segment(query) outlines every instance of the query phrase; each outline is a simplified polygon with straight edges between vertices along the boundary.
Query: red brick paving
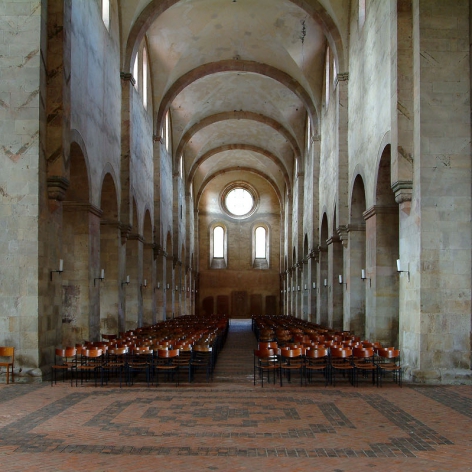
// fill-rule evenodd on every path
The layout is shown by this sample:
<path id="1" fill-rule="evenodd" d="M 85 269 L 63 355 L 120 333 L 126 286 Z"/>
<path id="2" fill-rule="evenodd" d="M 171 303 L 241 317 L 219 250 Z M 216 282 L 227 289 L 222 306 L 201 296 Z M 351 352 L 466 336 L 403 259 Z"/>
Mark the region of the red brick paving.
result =
<path id="1" fill-rule="evenodd" d="M 252 385 L 252 373 L 237 375 L 232 383 L 219 360 L 214 382 L 146 387 L 144 383 L 121 388 L 115 384 L 95 388 L 92 383 L 77 387 L 61 382 L 53 387 L 46 383 L 33 385 L 20 384 L 0 385 L 0 471 L 144 471 L 161 470 L 184 471 L 206 470 L 211 471 L 349 471 L 386 469 L 390 471 L 472 471 L 472 386 L 442 386 L 434 387 L 387 384 L 380 388 L 365 384 L 357 388 L 347 384 L 324 387 L 316 386 L 300 387 L 297 382 L 280 386 Z"/>

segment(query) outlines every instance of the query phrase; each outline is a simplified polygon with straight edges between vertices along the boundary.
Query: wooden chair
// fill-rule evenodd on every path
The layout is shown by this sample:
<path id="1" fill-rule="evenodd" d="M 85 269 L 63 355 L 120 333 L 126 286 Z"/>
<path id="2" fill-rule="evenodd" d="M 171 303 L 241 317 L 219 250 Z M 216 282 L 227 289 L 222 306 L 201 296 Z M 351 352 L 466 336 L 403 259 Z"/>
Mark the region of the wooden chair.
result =
<path id="1" fill-rule="evenodd" d="M 12 383 L 14 383 L 14 347 L 0 347 L 0 367 L 6 367 L 6 374 L 7 384 L 9 384 L 9 377 L 11 371 Z"/>
<path id="2" fill-rule="evenodd" d="M 325 383 L 325 386 L 327 386 L 329 381 L 329 349 L 322 347 L 315 349 L 307 349 L 305 353 L 305 385 L 307 385 L 307 381 L 311 381 L 312 374 L 319 373 L 323 375 Z"/>
<path id="3" fill-rule="evenodd" d="M 174 359 L 174 363 L 178 365 L 177 374 L 179 377 L 181 371 L 187 371 L 188 380 L 190 383 L 190 363 L 192 356 L 192 346 L 187 344 L 185 345 L 180 345 L 179 350 L 179 356 Z"/>
<path id="4" fill-rule="evenodd" d="M 77 365 L 77 349 L 74 347 L 68 347 L 64 348 L 55 348 L 55 363 L 51 369 L 51 386 L 57 383 L 57 372 L 60 371 L 62 372 L 63 380 L 64 382 L 68 372 L 70 373 L 71 387 L 73 380 L 73 373 L 76 369 Z"/>
<path id="5" fill-rule="evenodd" d="M 372 380 L 372 384 L 375 384 L 376 380 L 377 367 L 374 361 L 374 350 L 372 347 L 368 348 L 361 348 L 357 347 L 353 349 L 353 357 L 352 361 L 354 366 L 354 379 L 356 386 L 358 386 L 359 378 L 359 374 L 365 376 L 370 373 Z"/>
<path id="6" fill-rule="evenodd" d="M 383 378 L 388 374 L 392 374 L 393 381 L 399 384 L 400 387 L 402 387 L 402 371 L 400 355 L 400 351 L 392 348 L 378 348 L 376 351 L 377 355 L 375 362 L 377 369 L 377 386 L 381 386 Z"/>
<path id="7" fill-rule="evenodd" d="M 130 351 L 127 368 L 128 379 L 128 383 L 132 386 L 134 382 L 134 378 L 138 376 L 140 373 L 144 373 L 148 387 L 150 384 L 153 350 L 148 347 L 150 346 L 144 346 L 142 347 L 132 347 Z"/>
<path id="8" fill-rule="evenodd" d="M 159 382 L 159 371 L 165 372 L 169 375 L 171 372 L 173 376 L 176 373 L 176 385 L 180 384 L 179 383 L 179 375 L 178 377 L 179 364 L 175 361 L 179 355 L 179 349 L 159 349 L 157 352 L 157 357 L 154 357 L 153 362 L 152 369 L 153 375 L 155 372 L 156 380 L 156 387 Z"/>
<path id="9" fill-rule="evenodd" d="M 102 376 L 101 380 L 102 386 L 104 383 L 108 384 L 109 379 L 114 376 L 119 377 L 120 389 L 122 385 L 122 378 L 124 373 L 126 378 L 128 348 L 125 346 L 123 347 L 117 347 L 109 348 L 107 352 L 105 361 L 102 365 L 102 371 L 101 369 Z"/>
<path id="10" fill-rule="evenodd" d="M 203 369 L 206 371 L 206 375 L 207 383 L 212 378 L 213 368 L 213 358 L 212 347 L 197 344 L 193 348 L 192 353 L 192 357 L 190 363 L 190 373 L 189 375 L 190 381 L 194 380 L 195 372 L 199 369 Z"/>
<path id="11" fill-rule="evenodd" d="M 77 373 L 76 380 L 76 387 L 78 383 L 78 378 L 80 374 L 81 380 L 81 385 L 85 379 L 87 381 L 93 373 L 93 375 L 95 382 L 95 386 L 97 386 L 97 380 L 99 371 L 101 373 L 102 364 L 103 360 L 103 353 L 102 349 L 89 349 L 83 348 L 80 353 L 80 360 L 77 361 L 76 368 Z"/>
<path id="12" fill-rule="evenodd" d="M 347 375 L 349 380 L 352 385 L 354 385 L 354 366 L 352 362 L 352 349 L 339 347 L 340 348 L 330 347 L 330 375 L 333 386 L 335 386 L 336 380 L 336 372 L 342 373 L 344 377 Z"/>
<path id="13" fill-rule="evenodd" d="M 298 372 L 300 376 L 300 385 L 303 385 L 304 363 L 304 358 L 305 350 L 299 347 L 294 349 L 286 348 L 282 348 L 280 351 L 280 384 L 282 387 L 284 373 L 285 373 L 289 382 L 291 381 L 291 376 L 292 372 Z"/>
<path id="14" fill-rule="evenodd" d="M 274 373 L 273 374 L 273 380 L 275 385 L 275 378 L 276 372 L 280 370 L 279 360 L 276 349 L 258 349 L 254 351 L 254 386 L 256 383 L 256 375 L 258 372 L 260 380 L 263 388 L 264 377 L 264 373 L 268 373 L 267 374 L 268 381 L 270 381 L 270 372 Z"/>

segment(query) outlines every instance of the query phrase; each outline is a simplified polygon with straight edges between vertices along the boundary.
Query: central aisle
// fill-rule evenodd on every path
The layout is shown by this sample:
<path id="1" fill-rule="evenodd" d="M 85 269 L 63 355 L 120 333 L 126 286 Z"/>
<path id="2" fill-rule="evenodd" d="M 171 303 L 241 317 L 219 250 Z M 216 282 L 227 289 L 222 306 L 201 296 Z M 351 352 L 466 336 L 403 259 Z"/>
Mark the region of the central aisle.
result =
<path id="1" fill-rule="evenodd" d="M 219 355 L 213 377 L 213 381 L 218 383 L 223 382 L 244 383 L 253 382 L 253 350 L 257 348 L 257 343 L 256 338 L 252 330 L 252 321 L 249 319 L 231 319 L 226 343 Z"/>

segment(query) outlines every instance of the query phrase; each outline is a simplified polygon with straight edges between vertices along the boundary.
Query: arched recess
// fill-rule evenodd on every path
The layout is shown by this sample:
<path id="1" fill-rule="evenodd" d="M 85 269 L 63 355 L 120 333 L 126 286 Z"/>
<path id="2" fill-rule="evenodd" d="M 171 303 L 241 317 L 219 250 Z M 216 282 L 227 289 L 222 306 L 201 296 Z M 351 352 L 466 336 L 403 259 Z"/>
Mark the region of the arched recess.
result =
<path id="1" fill-rule="evenodd" d="M 144 217 L 143 232 L 143 265 L 141 289 L 143 308 L 143 326 L 148 326 L 156 323 L 155 309 L 154 302 L 153 277 L 155 261 L 154 260 L 154 249 L 152 233 L 152 224 L 150 211 L 146 210 Z"/>
<path id="2" fill-rule="evenodd" d="M 142 300 L 140 296 L 140 290 L 141 272 L 143 253 L 143 239 L 139 232 L 139 218 L 135 199 L 133 197 L 132 204 L 132 228 L 126 243 L 126 267 L 121 285 L 125 291 L 126 304 L 125 321 L 126 330 L 134 330 L 142 325 Z M 129 276 L 129 284 L 127 282 Z"/>
<path id="3" fill-rule="evenodd" d="M 318 307 L 319 318 L 318 323 L 325 327 L 329 327 L 328 308 L 328 291 L 331 290 L 331 284 L 329 280 L 328 273 L 329 266 L 328 261 L 328 246 L 327 242 L 328 238 L 328 221 L 327 214 L 323 212 L 323 214 L 320 232 L 319 257 L 319 275 L 318 280 L 320 281 L 319 292 L 319 309 Z"/>
<path id="4" fill-rule="evenodd" d="M 372 288 L 375 295 L 375 307 L 371 316 L 367 317 L 367 327 L 366 332 L 371 338 L 381 342 L 386 345 L 398 346 L 399 328 L 399 280 L 395 265 L 399 254 L 399 215 L 398 206 L 395 201 L 395 195 L 391 188 L 391 147 L 387 144 L 382 152 L 378 167 L 376 189 L 375 205 L 366 212 L 366 233 L 371 249 L 370 253 L 373 260 L 368 261 L 372 268 Z"/>
<path id="5" fill-rule="evenodd" d="M 366 236 L 364 215 L 366 204 L 365 189 L 363 180 L 361 175 L 357 175 L 355 179 L 351 196 L 350 209 L 350 222 L 348 226 L 348 252 L 346 264 L 346 271 L 348 275 L 349 292 L 346 300 L 344 328 L 363 338 L 365 337 L 366 297 L 366 290 L 370 290 L 370 279 L 362 280 L 362 270 L 366 270 Z"/>
<path id="6" fill-rule="evenodd" d="M 70 148 L 70 184 L 63 203 L 63 241 L 68 243 L 63 245 L 64 272 L 62 278 L 63 285 L 62 302 L 62 330 L 61 337 L 63 346 L 72 346 L 84 339 L 90 339 L 91 331 L 99 331 L 98 324 L 95 320 L 98 312 L 98 307 L 94 313 L 93 308 L 98 301 L 98 292 L 94 289 L 93 278 L 98 276 L 100 268 L 93 237 L 92 230 L 98 231 L 101 213 L 99 209 L 94 207 L 90 203 L 90 176 L 88 170 L 86 149 L 76 142 L 72 142 Z"/>
<path id="7" fill-rule="evenodd" d="M 167 320 L 173 318 L 174 313 L 173 308 L 173 299 L 174 277 L 173 250 L 172 240 L 172 236 L 170 232 L 167 233 L 165 252 L 166 256 L 165 273 L 165 287 L 164 285 L 165 293 L 165 302 L 164 307 Z"/>
<path id="8" fill-rule="evenodd" d="M 104 178 L 102 184 L 100 206 L 102 213 L 102 218 L 100 222 L 100 269 L 105 271 L 105 280 L 100 283 L 100 334 L 117 334 L 119 325 L 118 312 L 119 314 L 119 281 L 120 277 L 119 264 L 120 236 L 120 228 L 118 214 L 118 200 L 115 183 L 111 174 L 107 173 Z"/>

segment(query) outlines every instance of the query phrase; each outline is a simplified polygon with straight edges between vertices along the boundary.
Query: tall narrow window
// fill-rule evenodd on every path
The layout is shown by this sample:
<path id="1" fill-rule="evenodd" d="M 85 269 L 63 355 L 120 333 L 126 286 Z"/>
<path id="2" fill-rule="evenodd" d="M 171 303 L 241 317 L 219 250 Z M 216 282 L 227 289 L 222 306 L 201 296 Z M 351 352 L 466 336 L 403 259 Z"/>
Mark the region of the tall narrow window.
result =
<path id="1" fill-rule="evenodd" d="M 328 47 L 326 52 L 325 69 L 325 108 L 328 109 L 329 102 L 330 86 L 330 56 L 329 49 Z"/>
<path id="2" fill-rule="evenodd" d="M 256 255 L 255 253 L 256 258 L 266 258 L 266 231 L 264 227 L 258 227 L 255 232 L 255 237 Z"/>
<path id="3" fill-rule="evenodd" d="M 213 257 L 216 258 L 223 258 L 224 256 L 224 229 L 220 226 L 216 226 L 213 231 Z"/>
<path id="4" fill-rule="evenodd" d="M 165 122 L 165 142 L 166 150 L 169 154 L 170 150 L 170 141 L 171 137 L 170 126 L 170 115 L 169 110 L 166 115 Z"/>
<path id="5" fill-rule="evenodd" d="M 138 57 L 138 53 L 135 58 L 133 69 L 133 78 L 135 81 L 135 87 L 138 91 L 138 62 L 139 64 Z"/>
<path id="6" fill-rule="evenodd" d="M 102 19 L 107 30 L 109 30 L 110 24 L 110 4 L 109 0 L 102 0 Z"/>
<path id="7" fill-rule="evenodd" d="M 143 76 L 142 80 L 143 84 L 142 93 L 143 105 L 147 110 L 148 98 L 148 57 L 146 48 L 144 48 L 143 51 Z"/>

